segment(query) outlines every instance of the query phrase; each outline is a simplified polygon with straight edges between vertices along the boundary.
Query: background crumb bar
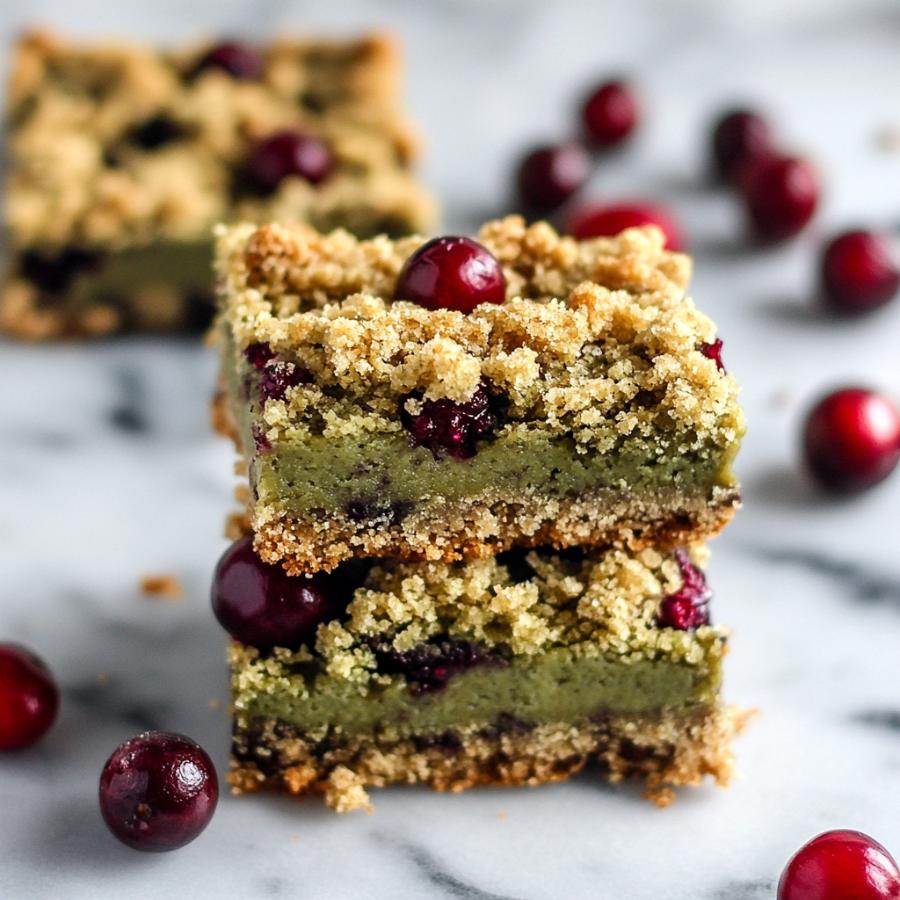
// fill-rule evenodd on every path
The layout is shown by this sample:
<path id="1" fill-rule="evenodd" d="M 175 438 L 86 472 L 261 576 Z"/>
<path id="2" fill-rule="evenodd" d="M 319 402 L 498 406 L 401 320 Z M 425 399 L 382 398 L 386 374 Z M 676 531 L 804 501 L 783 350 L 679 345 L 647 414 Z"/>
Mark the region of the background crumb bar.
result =
<path id="1" fill-rule="evenodd" d="M 258 49 L 261 70 L 252 77 L 237 77 L 218 65 L 206 64 L 213 45 L 206 43 L 167 52 L 127 43 L 75 44 L 38 31 L 22 38 L 14 54 L 7 106 L 8 173 L 6 185 L 6 221 L 10 254 L 9 270 L 0 297 L 0 329 L 28 338 L 105 333 L 123 329 L 164 330 L 207 325 L 212 310 L 209 268 L 211 226 L 221 220 L 298 219 L 327 230 L 341 225 L 360 235 L 413 233 L 431 225 L 434 204 L 410 171 L 418 143 L 401 110 L 399 57 L 393 41 L 380 36 L 340 42 L 278 40 Z M 245 160 L 256 143 L 287 128 L 322 140 L 331 154 L 331 172 L 318 184 L 288 176 L 274 190 L 261 192 L 247 181 Z"/>

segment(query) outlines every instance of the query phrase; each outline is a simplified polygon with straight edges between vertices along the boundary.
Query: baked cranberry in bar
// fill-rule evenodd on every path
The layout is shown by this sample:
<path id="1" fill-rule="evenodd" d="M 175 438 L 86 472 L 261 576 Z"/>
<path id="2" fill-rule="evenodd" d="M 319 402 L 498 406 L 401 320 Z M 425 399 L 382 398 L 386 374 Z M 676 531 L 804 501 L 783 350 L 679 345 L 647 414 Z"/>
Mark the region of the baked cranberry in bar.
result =
<path id="1" fill-rule="evenodd" d="M 602 547 L 611 544 L 664 548 L 698 542 L 720 530 L 740 503 L 732 464 L 744 428 L 735 379 L 726 372 L 714 325 L 685 294 L 691 261 L 663 248 L 663 234 L 652 226 L 581 242 L 557 234 L 549 225 L 511 217 L 485 224 L 476 240 L 461 237 L 358 240 L 342 229 L 325 235 L 303 225 L 240 225 L 220 229 L 217 250 L 223 390 L 217 405 L 217 427 L 234 437 L 250 468 L 249 522 L 259 556 L 296 574 L 331 569 L 351 556 L 446 561 L 492 555 L 515 546 Z"/>
<path id="2" fill-rule="evenodd" d="M 7 107 L 8 173 L 5 198 L 10 267 L 0 293 L 0 329 L 23 337 L 39 338 L 129 330 L 162 330 L 205 327 L 212 316 L 210 231 L 216 221 L 297 219 L 326 230 L 341 226 L 361 236 L 410 233 L 430 226 L 434 205 L 410 170 L 417 143 L 401 109 L 398 53 L 392 41 L 378 35 L 340 42 L 280 39 L 266 45 L 208 42 L 170 51 L 119 42 L 75 43 L 39 31 L 25 36 L 14 51 Z"/>
<path id="3" fill-rule="evenodd" d="M 706 775 L 725 786 L 732 771 L 731 739 L 745 716 L 722 703 L 719 694 L 727 631 L 710 623 L 710 592 L 698 564 L 706 551 L 587 551 L 514 550 L 490 559 L 451 563 L 347 562 L 329 576 L 288 576 L 281 567 L 260 563 L 247 536 L 231 547 L 219 564 L 213 587 L 213 608 L 234 639 L 230 651 L 234 715 L 231 785 L 239 792 L 273 789 L 297 795 L 320 792 L 338 812 L 369 806 L 367 787 L 419 782 L 454 792 L 480 784 L 531 785 L 561 780 L 590 763 L 613 782 L 632 776 L 643 779 L 653 799 L 665 806 L 678 786 L 698 784 Z"/>

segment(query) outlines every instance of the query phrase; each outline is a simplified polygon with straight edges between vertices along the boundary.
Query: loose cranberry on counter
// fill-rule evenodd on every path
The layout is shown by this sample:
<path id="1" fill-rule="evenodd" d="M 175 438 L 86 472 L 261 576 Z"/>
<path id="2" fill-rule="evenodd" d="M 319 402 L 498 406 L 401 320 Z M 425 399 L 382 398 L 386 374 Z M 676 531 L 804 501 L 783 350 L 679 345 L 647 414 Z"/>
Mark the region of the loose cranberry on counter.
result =
<path id="1" fill-rule="evenodd" d="M 433 239 L 422 246 L 410 256 L 400 272 L 394 294 L 395 299 L 413 302 L 432 310 L 446 309 L 469 313 L 482 303 L 502 304 L 505 299 L 505 279 L 499 262 L 487 249 L 467 237 L 446 236 Z"/>
<path id="2" fill-rule="evenodd" d="M 769 156 L 747 165 L 741 175 L 741 191 L 745 202 L 750 224 L 756 236 L 764 242 L 776 242 L 788 239 L 799 233 L 809 222 L 817 207 L 820 193 L 818 175 L 809 161 L 799 158 L 783 156 Z"/>
<path id="3" fill-rule="evenodd" d="M 0 643 L 0 751 L 11 751 L 23 749 L 35 743 L 50 729 L 56 718 L 59 705 L 59 692 L 53 677 L 44 662 L 25 648 L 12 643 Z"/>
<path id="4" fill-rule="evenodd" d="M 631 87 L 623 81 L 615 80 L 600 85 L 587 97 L 582 109 L 582 119 L 585 130 L 592 143 L 604 147 L 612 147 L 622 142 L 634 131 L 639 119 L 639 105 Z"/>
<path id="5" fill-rule="evenodd" d="M 119 840 L 137 850 L 159 852 L 177 849 L 189 843 L 203 831 L 212 817 L 218 801 L 218 781 L 214 766 L 206 752 L 192 740 L 179 734 L 151 731 L 127 740 L 116 749 L 104 766 L 99 782 L 99 800 L 102 815 L 109 829 Z"/>
<path id="6" fill-rule="evenodd" d="M 710 622 L 708 606 L 712 595 L 702 571 L 694 565 L 685 551 L 677 550 L 676 555 L 683 581 L 681 588 L 674 593 L 664 597 L 661 603 L 658 619 L 660 627 L 668 627 L 680 630 L 693 630 Z"/>
<path id="7" fill-rule="evenodd" d="M 900 458 L 900 410 L 882 394 L 860 388 L 846 388 L 827 395 L 814 406 L 806 420 L 803 437 L 804 455 L 809 469 L 822 486 L 835 492 L 854 493 L 871 487 L 888 477 L 895 468 Z"/>
<path id="8" fill-rule="evenodd" d="M 341 614 L 350 598 L 334 597 L 326 577 L 309 578 L 301 576 L 289 576 L 280 565 L 267 564 L 260 560 L 253 549 L 252 538 L 248 536 L 238 540 L 227 550 L 218 563 L 212 585 L 212 607 L 217 620 L 236 641 L 262 649 L 278 646 L 294 649 L 305 643 L 312 644 L 318 625 Z"/>
<path id="9" fill-rule="evenodd" d="M 900 871 L 895 860 L 881 844 L 862 832 L 849 830 L 835 830 L 821 834 L 804 845 L 789 861 L 779 881 L 777 895 L 778 900 L 898 900 L 900 896 Z"/>
<path id="10" fill-rule="evenodd" d="M 757 113 L 750 110 L 741 109 L 727 112 L 717 119 L 712 131 L 711 140 L 712 169 L 719 178 L 735 183 L 742 168 L 752 161 L 761 159 L 773 153 L 773 136 L 769 123 Z"/>
<path id="11" fill-rule="evenodd" d="M 869 311 L 884 305 L 894 297 L 900 288 L 900 265 L 893 253 L 888 239 L 875 233 L 859 230 L 845 232 L 832 239 L 825 248 L 821 262 L 822 293 L 827 304 L 836 311 L 844 313 L 860 313 Z"/>
<path id="12" fill-rule="evenodd" d="M 290 176 L 298 176 L 315 185 L 324 180 L 331 172 L 333 160 L 330 150 L 321 140 L 312 136 L 285 129 L 259 141 L 252 149 L 246 164 L 246 174 L 255 189 L 264 194 L 273 193 L 284 179 Z"/>
<path id="13" fill-rule="evenodd" d="M 517 183 L 520 200 L 525 211 L 536 216 L 544 216 L 550 214 L 564 203 L 582 187 L 589 177 L 591 164 L 588 155 L 580 145 L 572 143 L 540 147 L 529 152 L 520 162 L 517 177 Z"/>
<path id="14" fill-rule="evenodd" d="M 263 58 L 257 49 L 247 44 L 236 42 L 224 42 L 212 48 L 199 61 L 196 68 L 197 72 L 213 68 L 222 70 L 239 80 L 253 80 L 260 77 L 264 68 Z"/>
<path id="15" fill-rule="evenodd" d="M 568 220 L 567 231 L 580 240 L 602 236 L 614 236 L 626 228 L 647 225 L 656 225 L 665 234 L 667 250 L 680 251 L 685 247 L 680 228 L 671 214 L 657 205 L 639 202 L 629 202 L 612 204 L 592 204 L 576 209 Z"/>
<path id="16" fill-rule="evenodd" d="M 402 423 L 409 433 L 412 445 L 429 448 L 436 460 L 444 453 L 456 459 L 470 458 L 475 454 L 477 441 L 491 435 L 496 425 L 496 418 L 490 407 L 490 398 L 484 387 L 479 387 L 470 400 L 464 403 L 456 402 L 446 398 L 423 401 L 420 414 L 412 415 L 405 410 L 406 398 L 401 402 L 400 414 Z"/>

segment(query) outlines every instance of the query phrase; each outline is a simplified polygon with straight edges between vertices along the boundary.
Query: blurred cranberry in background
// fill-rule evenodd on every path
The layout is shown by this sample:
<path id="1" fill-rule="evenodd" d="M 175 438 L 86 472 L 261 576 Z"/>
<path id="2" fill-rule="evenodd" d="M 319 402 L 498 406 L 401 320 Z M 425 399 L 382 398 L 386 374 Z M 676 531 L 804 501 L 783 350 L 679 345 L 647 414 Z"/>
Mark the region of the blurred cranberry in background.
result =
<path id="1" fill-rule="evenodd" d="M 623 142 L 633 132 L 639 121 L 639 106 L 633 90 L 626 81 L 612 80 L 598 86 L 590 94 L 582 106 L 582 119 L 585 132 L 590 143 L 599 147 L 613 147 Z"/>
<path id="2" fill-rule="evenodd" d="M 773 153 L 773 136 L 769 123 L 759 113 L 746 109 L 727 111 L 717 119 L 711 132 L 711 165 L 716 176 L 720 179 L 736 183 L 740 172 L 749 162 L 761 159 Z"/>
<path id="3" fill-rule="evenodd" d="M 578 143 L 542 146 L 531 151 L 520 162 L 517 175 L 517 183 L 521 204 L 526 212 L 539 216 L 545 216 L 557 209 L 584 185 L 590 174 L 591 165 L 589 155 Z"/>
<path id="4" fill-rule="evenodd" d="M 665 236 L 667 249 L 675 251 L 683 250 L 685 246 L 680 227 L 670 213 L 658 205 L 641 202 L 624 202 L 612 204 L 590 204 L 577 208 L 568 219 L 566 231 L 580 240 L 601 236 L 613 236 L 627 228 L 648 225 L 655 225 L 661 229 Z"/>
<path id="5" fill-rule="evenodd" d="M 770 243 L 782 241 L 795 236 L 809 223 L 818 205 L 820 189 L 817 172 L 808 160 L 796 157 L 776 155 L 749 162 L 739 174 L 740 186 L 751 227 L 757 238 Z"/>
<path id="6" fill-rule="evenodd" d="M 821 257 L 821 283 L 823 299 L 833 310 L 844 313 L 863 313 L 877 308 L 885 304 L 895 296 L 900 288 L 900 270 L 896 256 L 888 238 L 868 231 L 857 230 L 843 233 L 835 237 L 826 246 Z"/>

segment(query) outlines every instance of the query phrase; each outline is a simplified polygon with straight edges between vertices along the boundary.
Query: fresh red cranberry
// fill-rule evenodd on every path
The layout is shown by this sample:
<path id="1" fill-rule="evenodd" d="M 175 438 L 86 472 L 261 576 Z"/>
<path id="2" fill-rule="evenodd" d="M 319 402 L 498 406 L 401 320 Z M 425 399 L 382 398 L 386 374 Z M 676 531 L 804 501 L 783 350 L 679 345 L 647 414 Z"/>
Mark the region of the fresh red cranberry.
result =
<path id="1" fill-rule="evenodd" d="M 699 348 L 701 353 L 708 358 L 714 361 L 718 370 L 724 373 L 726 370 L 722 357 L 723 341 L 719 337 L 712 342 L 705 342 L 701 344 Z"/>
<path id="2" fill-rule="evenodd" d="M 764 242 L 775 242 L 787 239 L 799 233 L 812 218 L 819 200 L 819 186 L 818 175 L 809 161 L 800 158 L 781 156 L 770 156 L 748 164 L 741 176 L 742 180 L 741 187 L 751 225 L 757 237 Z"/>
<path id="3" fill-rule="evenodd" d="M 773 136 L 769 123 L 757 113 L 749 110 L 740 109 L 727 112 L 717 120 L 713 128 L 711 140 L 711 152 L 713 169 L 719 178 L 736 183 L 741 169 L 751 161 L 760 159 L 771 154 L 773 147 Z"/>
<path id="4" fill-rule="evenodd" d="M 251 151 L 246 166 L 247 174 L 252 184 L 260 193 L 267 194 L 273 193 L 284 179 L 290 176 L 297 176 L 315 185 L 320 183 L 330 174 L 333 164 L 332 154 L 327 146 L 318 138 L 285 129 L 258 142 Z"/>
<path id="5" fill-rule="evenodd" d="M 496 426 L 496 417 L 490 407 L 490 398 L 484 387 L 478 387 L 469 402 L 461 403 L 446 398 L 423 401 L 420 414 L 411 415 L 406 409 L 407 396 L 401 403 L 401 421 L 409 433 L 411 445 L 426 447 L 431 451 L 435 459 L 439 459 L 444 453 L 456 459 L 465 459 L 475 455 L 477 441 L 490 435 Z"/>
<path id="6" fill-rule="evenodd" d="M 582 118 L 585 130 L 591 141 L 599 146 L 610 147 L 621 143 L 632 133 L 639 120 L 639 106 L 633 91 L 627 83 L 616 80 L 602 84 L 589 95 L 582 108 Z"/>
<path id="7" fill-rule="evenodd" d="M 693 630 L 710 622 L 708 606 L 712 595 L 702 571 L 693 564 L 685 551 L 678 549 L 676 555 L 683 581 L 681 588 L 674 593 L 666 596 L 662 601 L 659 613 L 659 624 L 663 627 L 668 627 L 680 630 Z"/>
<path id="8" fill-rule="evenodd" d="M 667 249 L 674 251 L 681 251 L 685 247 L 680 227 L 669 212 L 656 205 L 638 202 L 611 204 L 592 204 L 576 210 L 569 219 L 567 229 L 569 233 L 580 240 L 603 236 L 615 236 L 627 228 L 654 225 L 658 227 L 665 235 Z"/>
<path id="9" fill-rule="evenodd" d="M 109 829 L 119 840 L 135 849 L 151 852 L 174 850 L 189 843 L 203 831 L 212 817 L 218 801 L 218 782 L 214 765 L 205 751 L 191 739 L 175 733 L 150 731 L 127 740 L 115 750 L 106 763 L 100 776 L 99 797 L 101 812 Z"/>
<path id="10" fill-rule="evenodd" d="M 422 246 L 410 256 L 400 272 L 394 294 L 395 299 L 411 301 L 432 310 L 446 309 L 469 313 L 482 303 L 504 303 L 506 284 L 500 263 L 486 248 L 466 237 L 445 236 L 433 239 Z"/>
<path id="11" fill-rule="evenodd" d="M 246 347 L 244 354 L 247 360 L 255 369 L 260 370 L 271 360 L 276 356 L 270 345 L 265 342 L 254 342 Z"/>
<path id="12" fill-rule="evenodd" d="M 57 686 L 49 670 L 42 660 L 23 647 L 9 643 L 0 643 L 0 751 L 11 751 L 25 748 L 35 743 L 48 731 L 55 721 L 59 705 L 59 694 Z"/>
<path id="13" fill-rule="evenodd" d="M 590 172 L 590 160 L 584 149 L 577 143 L 538 147 L 528 153 L 519 164 L 517 179 L 518 191 L 524 209 L 530 214 L 541 216 L 551 213 L 578 191 L 588 179 Z"/>
<path id="14" fill-rule="evenodd" d="M 257 49 L 244 43 L 232 42 L 226 42 L 214 47 L 201 59 L 197 66 L 197 72 L 213 68 L 220 69 L 226 72 L 236 79 L 241 80 L 253 80 L 260 77 L 264 68 L 264 60 Z"/>
<path id="15" fill-rule="evenodd" d="M 900 265 L 894 257 L 889 241 L 880 235 L 860 230 L 846 232 L 834 238 L 825 248 L 821 263 L 822 290 L 826 302 L 836 311 L 848 313 L 867 312 L 883 305 L 893 298 L 900 288 Z"/>
<path id="16" fill-rule="evenodd" d="M 819 835 L 800 848 L 787 865 L 778 883 L 777 900 L 898 900 L 900 896 L 900 871 L 896 862 L 884 846 L 862 832 L 850 830 L 833 830 Z"/>
<path id="17" fill-rule="evenodd" d="M 238 540 L 227 550 L 218 563 L 212 585 L 212 604 L 214 613 L 219 622 L 236 641 L 262 649 L 278 646 L 294 649 L 305 643 L 310 644 L 314 641 L 318 624 L 341 615 L 347 604 L 335 595 L 326 577 L 289 576 L 281 566 L 263 563 L 253 550 L 252 538 L 248 536 Z"/>
<path id="18" fill-rule="evenodd" d="M 900 460 L 900 410 L 884 395 L 861 388 L 846 388 L 827 395 L 814 406 L 806 420 L 803 439 L 805 457 L 809 469 L 822 486 L 835 492 L 852 493 L 872 487 L 889 476 Z"/>
<path id="19" fill-rule="evenodd" d="M 261 369 L 259 387 L 261 397 L 265 400 L 273 399 L 279 400 L 284 398 L 289 388 L 312 382 L 312 377 L 308 370 L 292 363 L 273 359 L 267 362 Z"/>

